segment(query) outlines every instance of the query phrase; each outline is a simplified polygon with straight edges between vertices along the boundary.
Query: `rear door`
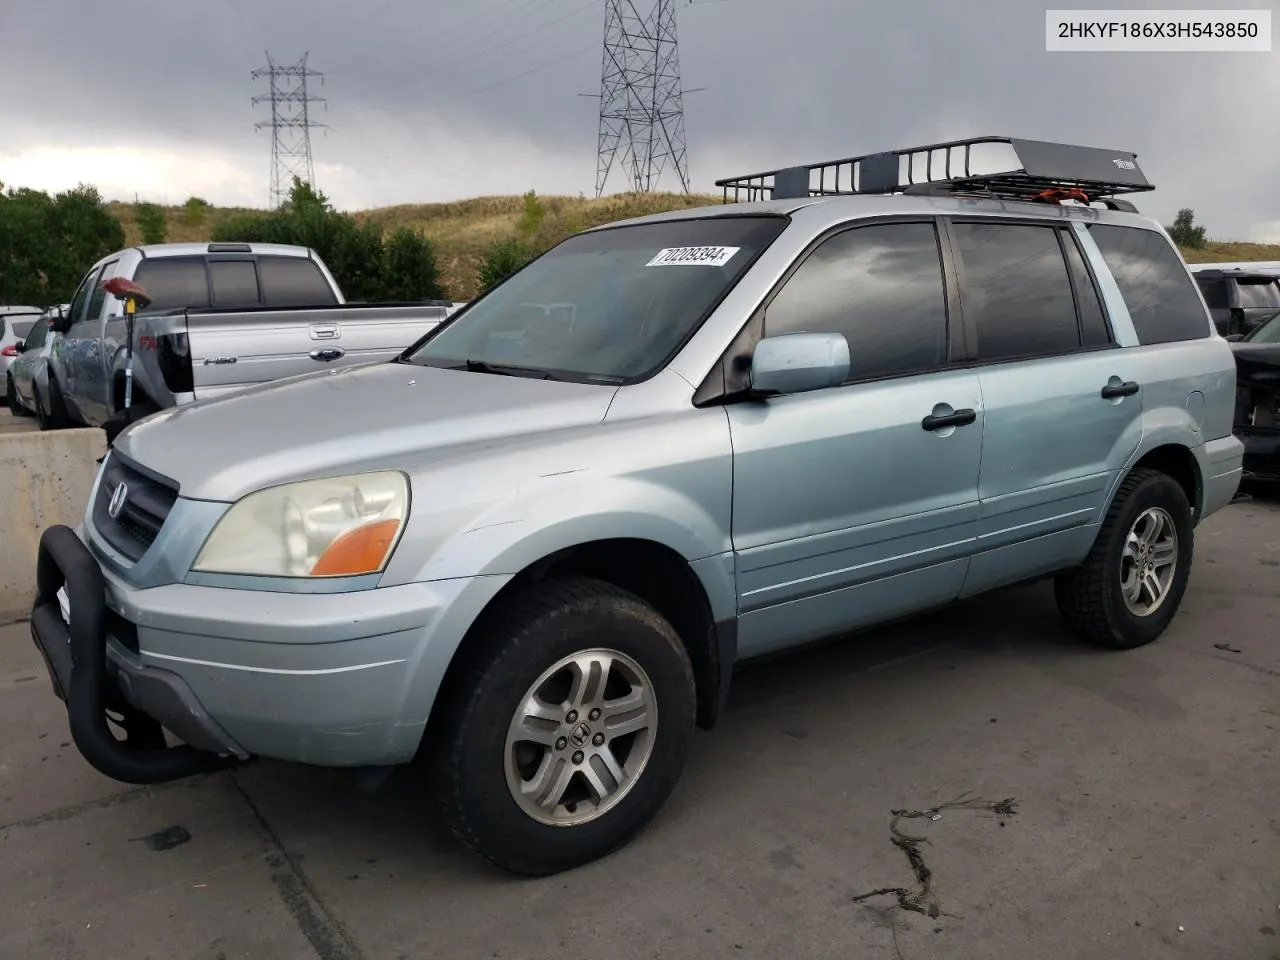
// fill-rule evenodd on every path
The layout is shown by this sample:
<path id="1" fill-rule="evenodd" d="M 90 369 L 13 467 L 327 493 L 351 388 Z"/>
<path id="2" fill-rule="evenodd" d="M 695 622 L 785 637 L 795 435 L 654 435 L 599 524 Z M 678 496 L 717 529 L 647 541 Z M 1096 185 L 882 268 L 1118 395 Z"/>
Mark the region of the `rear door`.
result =
<path id="1" fill-rule="evenodd" d="M 113 273 L 117 262 L 113 259 L 94 271 L 85 286 L 76 295 L 79 305 L 73 302 L 73 322 L 67 335 L 69 349 L 66 367 L 67 381 L 63 385 L 82 420 L 90 426 L 101 424 L 109 414 L 107 410 L 108 392 L 104 383 L 104 332 L 103 314 L 106 295 L 100 284 Z"/>
<path id="2" fill-rule="evenodd" d="M 1079 560 L 1087 551 L 1102 515 L 1111 483 L 1141 440 L 1143 399 L 1132 352 L 1119 347 L 1104 317 L 1100 292 L 1070 226 L 1047 221 L 956 217 L 949 224 L 959 273 L 968 352 L 977 372 L 985 415 L 978 489 L 981 507 L 978 540 L 964 589 L 966 596 L 1047 573 Z"/>

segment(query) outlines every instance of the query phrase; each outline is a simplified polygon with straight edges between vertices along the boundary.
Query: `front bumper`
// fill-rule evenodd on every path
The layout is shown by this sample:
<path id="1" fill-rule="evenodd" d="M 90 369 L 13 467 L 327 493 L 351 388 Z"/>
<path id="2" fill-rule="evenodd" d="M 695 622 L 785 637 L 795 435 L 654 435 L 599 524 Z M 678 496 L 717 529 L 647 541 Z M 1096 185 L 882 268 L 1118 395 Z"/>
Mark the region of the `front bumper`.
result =
<path id="1" fill-rule="evenodd" d="M 237 744 L 206 713 L 182 678 L 164 670 L 148 667 L 126 655 L 119 643 L 109 644 L 105 583 L 98 564 L 71 528 L 56 526 L 46 529 L 40 541 L 37 565 L 37 594 L 31 617 L 32 636 L 46 663 L 55 693 L 66 704 L 72 737 L 81 754 L 104 775 L 129 783 L 159 783 L 215 770 L 235 760 L 249 759 L 246 751 Z M 120 716 L 125 739 L 116 738 L 108 723 L 108 710 Z M 166 743 L 163 730 L 166 726 L 185 742 L 175 747 Z M 64 587 L 69 600 L 69 616 L 64 621 L 58 594 Z"/>
<path id="2" fill-rule="evenodd" d="M 134 783 L 171 779 L 254 756 L 326 766 L 390 765 L 414 759 L 441 680 L 466 626 L 510 578 L 488 577 L 411 584 L 346 593 L 297 594 L 174 583 L 140 589 L 121 579 L 68 527 L 51 527 L 41 539 L 31 632 L 49 667 L 55 689 L 67 704 L 78 749 L 103 774 Z M 103 716 L 106 709 L 129 711 L 125 717 L 154 741 L 161 726 L 185 742 L 170 753 L 143 756 L 111 737 Z M 56 592 L 65 584 L 70 614 L 64 621 Z"/>

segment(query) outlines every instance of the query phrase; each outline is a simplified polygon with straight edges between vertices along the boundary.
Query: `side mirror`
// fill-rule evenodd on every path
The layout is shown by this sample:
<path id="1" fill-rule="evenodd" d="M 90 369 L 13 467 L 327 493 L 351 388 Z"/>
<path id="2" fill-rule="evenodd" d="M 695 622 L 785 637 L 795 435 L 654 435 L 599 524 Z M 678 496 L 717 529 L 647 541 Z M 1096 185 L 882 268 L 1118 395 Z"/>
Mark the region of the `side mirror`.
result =
<path id="1" fill-rule="evenodd" d="M 758 394 L 787 394 L 811 391 L 840 385 L 847 377 L 850 365 L 849 347 L 845 336 L 837 333 L 796 333 L 764 338 L 756 344 L 751 361 L 750 383 L 752 392 Z"/>
<path id="2" fill-rule="evenodd" d="M 25 340 L 20 340 L 15 343 L 14 346 L 17 353 L 20 354 L 25 350 Z"/>
<path id="3" fill-rule="evenodd" d="M 71 326 L 71 320 L 66 314 L 59 312 L 53 318 L 50 325 L 53 331 L 60 334 L 66 334 Z"/>

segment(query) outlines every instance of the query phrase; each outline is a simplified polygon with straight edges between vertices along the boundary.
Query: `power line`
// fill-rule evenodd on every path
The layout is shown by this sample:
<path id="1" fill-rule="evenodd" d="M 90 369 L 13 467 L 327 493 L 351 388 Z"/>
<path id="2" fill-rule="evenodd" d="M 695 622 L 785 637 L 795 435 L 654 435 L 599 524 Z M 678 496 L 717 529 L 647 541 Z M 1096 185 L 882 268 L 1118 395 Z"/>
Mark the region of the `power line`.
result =
<path id="1" fill-rule="evenodd" d="M 399 48 L 404 51 L 414 47 L 414 63 L 421 62 L 424 53 L 429 56 L 438 50 L 452 51 L 457 43 L 478 38 L 482 39 L 493 32 L 491 27 L 498 14 L 516 5 L 528 5 L 530 0 L 501 0 L 496 4 L 484 10 L 471 10 L 472 15 L 462 17 L 451 24 L 446 23 L 443 29 L 436 29 L 437 23 L 430 21 L 400 37 Z M 367 57 L 359 57 L 343 63 L 340 68 L 367 63 Z M 543 0 L 542 7 L 550 7 L 552 0 Z"/>
<path id="2" fill-rule="evenodd" d="M 255 130 L 269 127 L 272 132 L 272 166 L 270 184 L 270 205 L 278 207 L 288 195 L 295 176 L 310 185 L 315 185 L 310 134 L 311 128 L 327 126 L 309 119 L 309 103 L 323 102 L 323 98 L 309 95 L 307 83 L 310 77 L 324 77 L 319 72 L 308 68 L 308 52 L 298 64 L 288 66 L 276 64 L 268 51 L 267 56 L 268 67 L 254 70 L 251 75 L 255 80 L 265 76 L 269 79 L 269 93 L 252 97 L 252 103 L 270 102 L 271 120 L 255 123 Z"/>
<path id="3" fill-rule="evenodd" d="M 477 37 L 469 43 L 450 45 L 450 58 L 433 63 L 427 70 L 409 78 L 363 88 L 352 96 L 361 97 L 391 86 L 403 87 L 407 84 L 416 84 L 425 79 L 439 75 L 478 57 L 492 54 L 518 43 L 523 43 L 530 37 L 549 29 L 586 10 L 597 6 L 599 0 L 588 0 L 588 2 L 573 8 L 556 18 L 502 40 L 494 46 L 482 46 L 477 50 L 473 49 L 477 43 L 483 44 L 496 38 L 494 34 Z M 470 49 L 471 53 L 461 57 L 456 56 Z M 519 29 L 520 24 L 511 24 Z"/>
<path id="4" fill-rule="evenodd" d="M 642 15 L 634 0 L 606 0 L 606 10 L 599 113 L 596 196 L 600 196 L 620 150 L 622 167 L 636 192 L 651 192 L 668 163 L 674 167 L 684 193 L 689 191 L 681 82 L 676 27 L 676 0 L 653 0 L 653 7 Z"/>
<path id="5" fill-rule="evenodd" d="M 413 112 L 418 112 L 433 109 L 460 101 L 501 87 L 532 74 L 583 55 L 588 52 L 598 49 L 598 44 L 594 42 L 588 45 L 574 50 L 552 60 L 544 62 L 527 70 L 504 78 L 496 82 L 470 91 L 457 96 L 426 104 Z"/>

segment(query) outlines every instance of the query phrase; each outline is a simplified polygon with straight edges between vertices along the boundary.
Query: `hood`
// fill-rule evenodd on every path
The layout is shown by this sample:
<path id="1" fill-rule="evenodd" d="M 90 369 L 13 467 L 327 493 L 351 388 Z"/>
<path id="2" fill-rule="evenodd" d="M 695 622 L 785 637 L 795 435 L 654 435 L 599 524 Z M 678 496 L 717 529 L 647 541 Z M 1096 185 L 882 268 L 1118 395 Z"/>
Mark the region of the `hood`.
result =
<path id="1" fill-rule="evenodd" d="M 1255 344 L 1247 342 L 1236 342 L 1230 344 L 1237 370 L 1237 385 L 1244 387 L 1275 392 L 1280 392 L 1280 344 Z"/>
<path id="2" fill-rule="evenodd" d="M 310 477 L 369 469 L 395 462 L 407 465 L 431 460 L 431 450 L 602 422 L 618 386 L 580 384 L 380 362 L 270 383 L 228 395 L 165 410 L 137 423 L 118 436 L 113 447 L 132 460 L 177 482 L 183 497 L 229 502 L 264 486 Z"/>

